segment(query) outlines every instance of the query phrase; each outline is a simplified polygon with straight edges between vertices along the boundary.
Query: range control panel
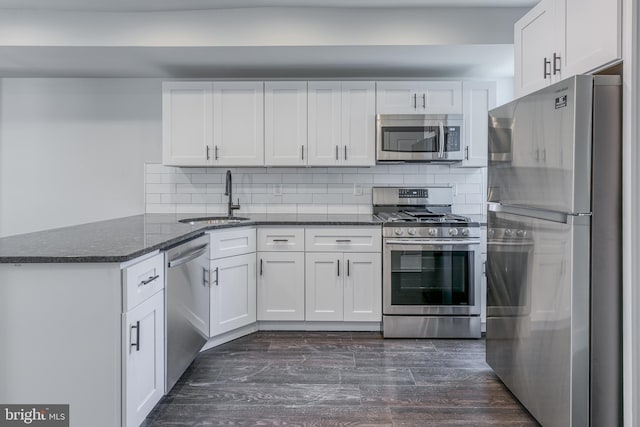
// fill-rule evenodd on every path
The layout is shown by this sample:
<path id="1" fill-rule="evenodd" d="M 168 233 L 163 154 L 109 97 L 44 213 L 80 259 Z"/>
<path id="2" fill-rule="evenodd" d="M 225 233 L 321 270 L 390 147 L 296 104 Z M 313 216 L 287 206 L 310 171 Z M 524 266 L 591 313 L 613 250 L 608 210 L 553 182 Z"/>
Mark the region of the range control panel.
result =
<path id="1" fill-rule="evenodd" d="M 398 197 L 402 199 L 421 198 L 425 199 L 429 197 L 429 190 L 422 188 L 423 189 L 417 188 L 413 189 L 409 188 L 399 188 L 398 191 Z"/>

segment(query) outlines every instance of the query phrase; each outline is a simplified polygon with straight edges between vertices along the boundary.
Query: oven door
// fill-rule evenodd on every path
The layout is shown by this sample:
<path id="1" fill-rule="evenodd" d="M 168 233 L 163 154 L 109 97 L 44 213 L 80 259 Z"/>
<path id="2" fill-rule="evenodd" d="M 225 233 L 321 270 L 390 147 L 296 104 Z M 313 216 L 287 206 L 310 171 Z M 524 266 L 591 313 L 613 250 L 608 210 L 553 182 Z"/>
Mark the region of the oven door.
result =
<path id="1" fill-rule="evenodd" d="M 447 116 L 427 116 L 379 115 L 377 125 L 377 161 L 381 162 L 444 161 L 452 162 L 462 160 L 461 135 L 462 119 L 457 120 Z"/>
<path id="2" fill-rule="evenodd" d="M 475 280 L 479 266 L 479 239 L 437 240 L 409 239 L 385 239 L 383 266 L 383 312 L 387 315 L 480 315 L 479 283 Z"/>

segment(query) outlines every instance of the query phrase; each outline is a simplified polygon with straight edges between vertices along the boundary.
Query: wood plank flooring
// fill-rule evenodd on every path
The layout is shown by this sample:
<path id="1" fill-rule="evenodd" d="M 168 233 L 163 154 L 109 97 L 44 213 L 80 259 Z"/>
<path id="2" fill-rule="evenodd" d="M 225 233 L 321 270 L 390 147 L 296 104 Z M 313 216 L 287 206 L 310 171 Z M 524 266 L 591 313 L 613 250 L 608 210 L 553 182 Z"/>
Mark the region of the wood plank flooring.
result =
<path id="1" fill-rule="evenodd" d="M 190 426 L 497 426 L 539 426 L 501 383 L 485 362 L 485 340 L 384 340 L 379 333 L 341 332 L 259 332 L 201 353 L 168 395 L 164 397 L 144 423 L 144 427 Z"/>

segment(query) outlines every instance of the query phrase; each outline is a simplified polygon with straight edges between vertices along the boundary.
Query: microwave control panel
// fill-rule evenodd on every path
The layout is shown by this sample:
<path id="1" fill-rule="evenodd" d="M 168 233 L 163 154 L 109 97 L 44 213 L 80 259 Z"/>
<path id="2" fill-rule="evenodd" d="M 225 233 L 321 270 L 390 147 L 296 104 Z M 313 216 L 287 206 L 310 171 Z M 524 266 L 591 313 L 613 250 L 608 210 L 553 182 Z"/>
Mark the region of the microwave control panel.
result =
<path id="1" fill-rule="evenodd" d="M 445 144 L 445 152 L 456 152 L 461 150 L 460 143 L 460 127 L 456 126 L 451 126 L 444 128 L 446 129 Z"/>

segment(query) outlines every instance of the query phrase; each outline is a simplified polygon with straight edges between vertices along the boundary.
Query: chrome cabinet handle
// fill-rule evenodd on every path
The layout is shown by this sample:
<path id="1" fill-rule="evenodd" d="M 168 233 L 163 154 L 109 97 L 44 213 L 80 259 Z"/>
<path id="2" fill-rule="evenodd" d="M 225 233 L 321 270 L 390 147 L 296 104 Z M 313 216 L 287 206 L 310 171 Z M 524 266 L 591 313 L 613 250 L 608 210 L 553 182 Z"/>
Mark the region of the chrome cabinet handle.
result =
<path id="1" fill-rule="evenodd" d="M 208 268 L 204 267 L 203 268 L 203 286 L 208 287 L 206 286 L 210 287 L 210 271 Z"/>
<path id="2" fill-rule="evenodd" d="M 465 160 L 469 160 L 469 147 L 467 147 L 469 146 L 465 147 Z"/>
<path id="3" fill-rule="evenodd" d="M 140 351 L 140 321 L 136 321 L 136 325 L 131 325 L 131 330 L 136 329 L 136 341 L 134 344 L 133 341 L 130 345 L 131 347 L 135 347 L 136 351 Z"/>
<path id="4" fill-rule="evenodd" d="M 287 242 L 290 240 L 286 239 L 273 239 L 273 242 Z"/>
<path id="5" fill-rule="evenodd" d="M 347 276 L 350 276 L 350 261 L 351 260 L 347 259 Z"/>
<path id="6" fill-rule="evenodd" d="M 154 275 L 156 276 L 148 276 L 150 277 L 146 280 L 142 280 L 139 285 L 139 286 L 143 286 L 147 285 L 152 282 L 156 280 L 161 276 L 157 275 Z"/>
<path id="7" fill-rule="evenodd" d="M 206 148 L 206 160 L 210 160 L 210 146 L 207 145 Z"/>
<path id="8" fill-rule="evenodd" d="M 304 160 L 304 146 L 301 146 L 301 159 Z"/>
<path id="9" fill-rule="evenodd" d="M 561 71 L 561 66 L 560 68 L 561 63 L 561 61 L 559 66 L 558 63 L 561 59 L 561 57 L 554 52 L 553 57 L 553 75 L 555 75 Z"/>
<path id="10" fill-rule="evenodd" d="M 261 277 L 263 274 L 263 261 L 264 260 L 260 259 L 260 273 L 259 273 Z"/>
<path id="11" fill-rule="evenodd" d="M 547 71 L 547 66 L 551 67 L 551 61 L 548 60 L 546 56 L 544 59 L 543 66 L 543 78 L 546 79 L 546 78 L 551 76 L 551 71 Z"/>
<path id="12" fill-rule="evenodd" d="M 215 153 L 214 158 L 216 160 L 218 160 L 219 156 L 218 155 L 219 149 L 217 145 L 214 148 L 214 155 Z"/>
<path id="13" fill-rule="evenodd" d="M 414 99 L 414 109 L 417 109 L 417 93 L 414 93 L 413 97 Z"/>
<path id="14" fill-rule="evenodd" d="M 219 268 L 217 267 L 214 269 L 215 273 L 215 285 L 218 286 L 219 286 Z"/>
<path id="15" fill-rule="evenodd" d="M 350 243 L 351 241 L 351 239 L 336 239 L 336 243 Z"/>
<path id="16" fill-rule="evenodd" d="M 345 144 L 344 149 L 344 160 L 347 160 L 347 147 Z"/>
<path id="17" fill-rule="evenodd" d="M 337 161 L 338 159 L 339 161 L 339 147 L 340 146 L 336 145 L 335 156 Z"/>
<path id="18" fill-rule="evenodd" d="M 340 274 L 340 261 L 338 258 L 337 263 L 337 275 L 339 278 Z"/>
<path id="19" fill-rule="evenodd" d="M 423 108 L 426 108 L 426 94 L 423 93 L 422 97 L 423 103 Z"/>

